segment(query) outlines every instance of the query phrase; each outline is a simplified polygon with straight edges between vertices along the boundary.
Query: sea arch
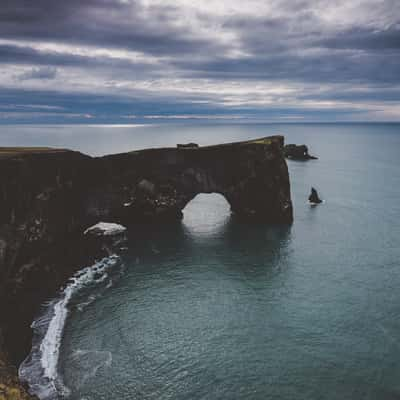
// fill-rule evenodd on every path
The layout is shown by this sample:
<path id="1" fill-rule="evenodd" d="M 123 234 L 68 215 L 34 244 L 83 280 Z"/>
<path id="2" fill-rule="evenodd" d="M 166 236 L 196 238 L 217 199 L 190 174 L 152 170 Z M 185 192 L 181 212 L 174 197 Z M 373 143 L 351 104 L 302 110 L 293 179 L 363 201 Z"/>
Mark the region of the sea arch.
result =
<path id="1" fill-rule="evenodd" d="M 293 218 L 288 169 L 283 154 L 283 137 L 275 136 L 251 141 L 201 147 L 193 144 L 171 148 L 152 149 L 104 157 L 102 161 L 108 163 L 108 173 L 111 178 L 111 187 L 124 186 L 123 208 L 120 195 L 109 214 L 117 217 L 122 222 L 136 221 L 144 219 L 174 219 L 182 217 L 182 210 L 197 195 L 203 193 L 218 193 L 225 197 L 230 205 L 232 213 L 240 217 L 251 218 L 270 223 L 291 223 Z"/>

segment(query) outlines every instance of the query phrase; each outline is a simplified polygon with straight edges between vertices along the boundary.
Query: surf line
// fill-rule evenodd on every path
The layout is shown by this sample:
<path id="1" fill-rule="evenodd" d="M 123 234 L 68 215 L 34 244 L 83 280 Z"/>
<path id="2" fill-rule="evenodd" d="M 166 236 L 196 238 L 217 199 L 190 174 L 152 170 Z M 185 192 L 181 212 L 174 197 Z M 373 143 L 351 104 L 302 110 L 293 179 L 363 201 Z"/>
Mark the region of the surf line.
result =
<path id="1" fill-rule="evenodd" d="M 121 264 L 121 258 L 114 254 L 99 261 L 94 264 L 79 271 L 73 276 L 57 298 L 45 305 L 42 312 L 36 320 L 32 323 L 33 333 L 32 349 L 28 357 L 24 360 L 19 369 L 19 373 L 20 379 L 28 384 L 30 393 L 37 396 L 40 400 L 50 400 L 57 399 L 60 394 L 66 396 L 71 392 L 65 385 L 58 371 L 58 365 L 60 353 L 60 349 L 64 331 L 65 324 L 69 313 L 69 304 L 72 298 L 82 289 L 91 285 L 103 282 L 107 279 L 110 270 Z"/>

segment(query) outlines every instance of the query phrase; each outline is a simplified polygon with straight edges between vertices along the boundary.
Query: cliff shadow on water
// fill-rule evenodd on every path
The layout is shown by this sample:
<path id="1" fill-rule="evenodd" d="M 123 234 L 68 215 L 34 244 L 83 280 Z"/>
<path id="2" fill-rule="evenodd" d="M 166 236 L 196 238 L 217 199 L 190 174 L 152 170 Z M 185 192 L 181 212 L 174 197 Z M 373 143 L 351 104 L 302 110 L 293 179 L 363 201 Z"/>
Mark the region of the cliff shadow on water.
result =
<path id="1" fill-rule="evenodd" d="M 129 264 L 144 265 L 148 264 L 157 265 L 163 265 L 165 260 L 176 259 L 181 256 L 186 258 L 203 257 L 205 261 L 214 255 L 218 258 L 222 266 L 230 263 L 224 263 L 224 258 L 231 259 L 239 255 L 243 261 L 243 273 L 248 265 L 254 265 L 262 261 L 263 265 L 272 270 L 279 266 L 281 260 L 290 256 L 291 225 L 267 225 L 259 223 L 244 221 L 232 215 L 225 219 L 221 225 L 208 231 L 207 230 L 197 231 L 195 225 L 187 225 L 185 219 L 171 223 L 162 223 L 142 224 L 129 228 L 128 245 L 128 251 L 124 255 L 125 262 Z"/>

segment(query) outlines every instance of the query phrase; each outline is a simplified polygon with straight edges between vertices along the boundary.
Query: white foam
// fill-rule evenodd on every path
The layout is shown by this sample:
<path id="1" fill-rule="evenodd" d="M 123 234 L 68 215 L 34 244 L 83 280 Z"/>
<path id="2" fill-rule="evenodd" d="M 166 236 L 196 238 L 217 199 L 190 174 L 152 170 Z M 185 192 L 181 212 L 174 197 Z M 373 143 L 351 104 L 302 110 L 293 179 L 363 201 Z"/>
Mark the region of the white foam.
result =
<path id="1" fill-rule="evenodd" d="M 106 236 L 120 234 L 125 232 L 127 228 L 123 226 L 115 223 L 100 222 L 90 227 L 84 231 L 84 234 L 92 233 L 100 235 L 104 235 Z"/>
<path id="2" fill-rule="evenodd" d="M 325 200 L 321 200 L 321 201 L 320 203 L 316 203 L 314 202 L 308 201 L 308 204 L 312 206 L 315 206 L 325 203 Z"/>
<path id="3" fill-rule="evenodd" d="M 33 394 L 35 394 L 41 399 L 54 399 L 58 397 L 56 393 L 61 392 L 65 395 L 68 391 L 58 374 L 58 364 L 60 352 L 60 348 L 64 330 L 65 323 L 68 315 L 68 305 L 72 297 L 81 289 L 90 284 L 103 282 L 107 277 L 106 273 L 108 269 L 116 265 L 119 261 L 119 256 L 113 255 L 100 261 L 89 267 L 82 269 L 71 278 L 70 282 L 62 292 L 60 298 L 48 304 L 45 311 L 41 317 L 34 321 L 32 325 L 34 329 L 37 342 L 33 345 L 31 353 L 21 366 L 19 372 L 20 378 L 28 383 Z M 40 363 L 41 371 L 37 370 Z"/>
<path id="4" fill-rule="evenodd" d="M 76 309 L 79 311 L 83 311 L 85 308 L 91 304 L 100 297 L 101 297 L 101 294 L 97 295 L 91 295 L 89 296 L 87 301 L 84 301 L 76 305 Z M 109 284 L 107 284 L 106 289 L 111 287 L 111 285 Z"/>

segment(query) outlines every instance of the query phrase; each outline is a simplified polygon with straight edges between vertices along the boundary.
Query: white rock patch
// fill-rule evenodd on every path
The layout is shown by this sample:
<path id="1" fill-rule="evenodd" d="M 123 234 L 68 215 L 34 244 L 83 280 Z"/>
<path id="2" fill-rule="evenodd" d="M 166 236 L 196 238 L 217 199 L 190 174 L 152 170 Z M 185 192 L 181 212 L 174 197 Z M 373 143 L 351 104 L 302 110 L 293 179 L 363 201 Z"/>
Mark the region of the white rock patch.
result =
<path id="1" fill-rule="evenodd" d="M 84 231 L 84 235 L 89 234 L 100 235 L 109 236 L 123 233 L 126 231 L 126 227 L 123 226 L 119 224 L 113 223 L 100 222 L 90 227 Z"/>

